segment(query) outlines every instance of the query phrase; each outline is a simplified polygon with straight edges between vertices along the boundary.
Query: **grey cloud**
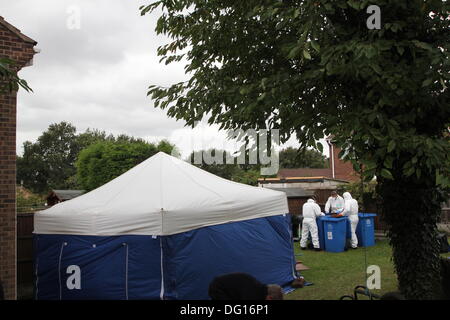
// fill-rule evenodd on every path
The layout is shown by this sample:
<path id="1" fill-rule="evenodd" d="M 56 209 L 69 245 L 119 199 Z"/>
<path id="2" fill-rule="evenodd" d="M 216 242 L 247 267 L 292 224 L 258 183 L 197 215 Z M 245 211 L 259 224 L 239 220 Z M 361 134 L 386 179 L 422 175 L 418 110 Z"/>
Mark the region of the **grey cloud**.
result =
<path id="1" fill-rule="evenodd" d="M 185 79 L 183 65 L 167 66 L 160 64 L 156 53 L 157 47 L 169 41 L 165 37 L 157 36 L 154 31 L 157 15 L 141 17 L 138 8 L 146 1 L 138 0 L 117 1 L 101 0 L 92 1 L 84 0 L 42 0 L 38 1 L 16 0 L 3 5 L 1 15 L 25 34 L 38 41 L 37 47 L 42 51 L 34 57 L 34 66 L 23 69 L 19 75 L 27 80 L 33 89 L 33 93 L 19 92 L 18 103 L 18 125 L 17 144 L 19 154 L 24 140 L 35 140 L 51 123 L 66 121 L 73 123 L 80 132 L 88 128 L 97 128 L 114 134 L 125 133 L 136 136 L 161 139 L 169 137 L 173 131 L 183 127 L 183 123 L 168 118 L 164 111 L 154 108 L 152 100 L 145 95 L 150 84 L 168 85 Z M 71 5 L 80 8 L 81 26 L 79 30 L 71 30 L 67 28 L 68 10 Z"/>
<path id="2" fill-rule="evenodd" d="M 25 0 L 5 1 L 0 14 L 8 21 L 20 29 L 23 33 L 37 41 L 41 52 L 35 56 L 33 66 L 25 68 L 20 72 L 20 76 L 27 80 L 33 89 L 34 93 L 27 93 L 21 90 L 18 96 L 18 121 L 17 144 L 19 154 L 24 140 L 34 140 L 52 123 L 69 120 L 80 132 L 92 127 L 114 134 L 124 133 L 153 141 L 165 138 L 171 139 L 176 142 L 193 131 L 183 128 L 184 123 L 168 118 L 163 110 L 155 109 L 150 98 L 146 96 L 148 85 L 153 84 L 166 86 L 186 79 L 183 64 L 165 66 L 159 63 L 159 59 L 156 55 L 157 48 L 170 40 L 162 36 L 157 36 L 154 31 L 158 13 L 141 17 L 138 9 L 140 5 L 149 3 L 153 0 L 41 0 L 37 1 Z M 81 27 L 78 31 L 67 29 L 68 9 L 71 5 L 79 6 L 81 15 Z M 210 128 L 203 134 L 193 134 L 194 140 L 208 140 L 206 135 L 218 138 L 223 135 L 215 128 Z M 184 154 L 189 154 L 191 146 L 190 140 L 182 143 L 185 147 Z M 210 145 L 222 145 L 219 140 Z"/>

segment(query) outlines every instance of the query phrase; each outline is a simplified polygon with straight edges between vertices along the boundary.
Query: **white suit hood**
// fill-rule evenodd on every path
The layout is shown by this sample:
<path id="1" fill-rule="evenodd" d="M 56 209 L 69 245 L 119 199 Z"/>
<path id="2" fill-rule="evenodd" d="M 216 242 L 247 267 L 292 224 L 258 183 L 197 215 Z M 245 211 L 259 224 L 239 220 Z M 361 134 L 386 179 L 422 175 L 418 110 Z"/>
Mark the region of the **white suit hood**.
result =
<path id="1" fill-rule="evenodd" d="M 349 192 L 345 192 L 343 195 L 345 203 L 344 206 L 344 211 L 341 213 L 345 216 L 358 215 L 359 207 L 358 209 L 358 204 L 357 200 L 352 198 L 351 194 Z"/>
<path id="2" fill-rule="evenodd" d="M 312 199 L 308 199 L 306 203 L 303 204 L 302 210 L 302 214 L 305 220 L 306 219 L 316 219 L 316 217 L 325 215 L 321 212 L 320 206 Z"/>

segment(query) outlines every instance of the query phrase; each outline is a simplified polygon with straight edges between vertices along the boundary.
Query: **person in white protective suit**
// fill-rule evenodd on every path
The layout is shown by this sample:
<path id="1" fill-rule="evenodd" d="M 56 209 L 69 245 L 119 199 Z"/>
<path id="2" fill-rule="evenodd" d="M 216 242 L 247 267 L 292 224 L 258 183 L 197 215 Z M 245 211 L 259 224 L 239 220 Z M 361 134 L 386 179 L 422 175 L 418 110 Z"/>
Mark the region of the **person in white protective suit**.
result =
<path id="1" fill-rule="evenodd" d="M 325 213 L 327 213 L 334 214 L 339 213 L 343 210 L 344 206 L 344 199 L 340 196 L 338 195 L 336 191 L 332 191 L 330 196 L 327 201 L 325 207 Z"/>
<path id="2" fill-rule="evenodd" d="M 344 209 L 342 213 L 343 216 L 347 216 L 350 221 L 351 229 L 351 245 L 353 249 L 357 249 L 358 244 L 358 240 L 356 234 L 356 229 L 359 221 L 358 212 L 358 202 L 354 199 L 352 197 L 350 193 L 346 191 L 343 195 L 344 201 L 345 201 L 344 205 Z"/>
<path id="3" fill-rule="evenodd" d="M 314 195 L 312 198 L 307 200 L 307 201 L 303 206 L 302 211 L 303 217 L 302 228 L 302 232 L 300 244 L 301 249 L 306 249 L 309 232 L 311 236 L 314 248 L 317 252 L 321 250 L 319 242 L 318 234 L 318 230 L 316 221 L 316 217 L 320 216 L 324 216 L 325 214 L 321 212 L 319 205 L 315 201 Z"/>

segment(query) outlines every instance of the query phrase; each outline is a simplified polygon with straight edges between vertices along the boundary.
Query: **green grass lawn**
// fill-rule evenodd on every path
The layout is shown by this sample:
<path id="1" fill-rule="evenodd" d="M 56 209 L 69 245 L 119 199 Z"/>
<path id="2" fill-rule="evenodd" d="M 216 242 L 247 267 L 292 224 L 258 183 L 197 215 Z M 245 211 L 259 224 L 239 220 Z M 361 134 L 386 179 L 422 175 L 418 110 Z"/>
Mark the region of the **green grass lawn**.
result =
<path id="1" fill-rule="evenodd" d="M 340 253 L 323 252 L 317 252 L 309 250 L 299 250 L 299 242 L 294 243 L 296 258 L 297 261 L 302 261 L 302 263 L 311 269 L 301 272 L 307 281 L 315 283 L 314 285 L 295 290 L 295 291 L 284 296 L 286 300 L 336 300 L 345 295 L 353 295 L 353 290 L 356 285 L 365 285 L 366 278 L 365 255 L 365 249 L 361 248 Z M 387 240 L 377 241 L 375 246 L 366 248 L 367 265 L 376 265 L 380 267 L 381 273 L 381 289 L 371 291 L 377 294 L 383 294 L 387 292 L 397 290 L 397 281 L 396 276 L 391 258 L 391 248 Z M 449 254 L 445 254 L 442 256 L 449 256 Z"/>

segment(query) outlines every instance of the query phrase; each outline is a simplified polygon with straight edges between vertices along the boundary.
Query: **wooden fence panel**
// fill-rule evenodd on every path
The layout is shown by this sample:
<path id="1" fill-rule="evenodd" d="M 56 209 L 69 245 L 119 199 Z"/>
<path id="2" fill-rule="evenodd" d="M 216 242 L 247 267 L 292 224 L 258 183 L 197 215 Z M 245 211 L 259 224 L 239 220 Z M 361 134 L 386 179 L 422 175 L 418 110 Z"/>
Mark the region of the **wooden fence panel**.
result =
<path id="1" fill-rule="evenodd" d="M 19 213 L 17 216 L 17 277 L 18 299 L 31 299 L 33 295 L 33 281 L 34 277 L 33 262 L 33 231 L 34 213 Z"/>

